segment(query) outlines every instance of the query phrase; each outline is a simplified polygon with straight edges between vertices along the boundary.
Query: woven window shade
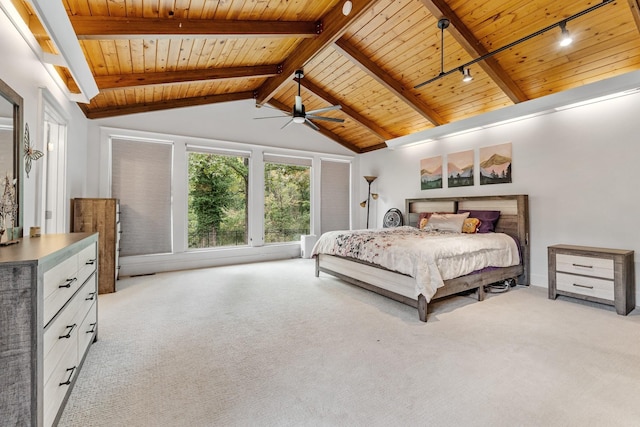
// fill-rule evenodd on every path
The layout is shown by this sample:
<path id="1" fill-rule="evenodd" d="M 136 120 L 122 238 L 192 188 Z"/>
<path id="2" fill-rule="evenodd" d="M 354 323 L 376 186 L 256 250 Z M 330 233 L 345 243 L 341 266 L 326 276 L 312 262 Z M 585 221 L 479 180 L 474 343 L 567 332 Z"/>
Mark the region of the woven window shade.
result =
<path id="1" fill-rule="evenodd" d="M 126 256 L 168 253 L 172 252 L 171 191 L 172 162 L 173 144 L 144 142 L 119 139 L 112 139 L 112 197 L 120 199 L 122 234 L 120 255 Z"/>
<path id="2" fill-rule="evenodd" d="M 322 160 L 321 165 L 321 232 L 324 233 L 329 231 L 342 230 L 348 230 L 350 227 L 350 164 L 345 162 L 339 162 Z"/>
<path id="3" fill-rule="evenodd" d="M 308 158 L 291 156 L 286 156 L 274 154 L 264 153 L 263 157 L 264 163 L 270 163 L 292 165 L 312 167 L 312 159 Z"/>

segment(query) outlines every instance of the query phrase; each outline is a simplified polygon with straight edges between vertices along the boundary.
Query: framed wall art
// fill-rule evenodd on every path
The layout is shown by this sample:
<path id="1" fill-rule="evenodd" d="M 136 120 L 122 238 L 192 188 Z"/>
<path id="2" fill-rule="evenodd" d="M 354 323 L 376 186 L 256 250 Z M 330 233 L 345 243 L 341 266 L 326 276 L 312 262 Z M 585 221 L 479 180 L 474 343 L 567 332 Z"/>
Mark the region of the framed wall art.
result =
<path id="1" fill-rule="evenodd" d="M 479 155 L 480 177 L 480 185 L 507 183 L 512 183 L 512 143 L 503 144 L 479 148 Z"/>
<path id="2" fill-rule="evenodd" d="M 438 156 L 434 157 L 426 158 L 420 161 L 420 180 L 421 190 L 442 188 L 443 184 L 442 169 L 443 163 L 442 156 Z"/>
<path id="3" fill-rule="evenodd" d="M 470 186 L 474 185 L 474 150 L 468 150 L 461 152 L 453 153 L 447 155 L 447 166 L 448 188 L 457 187 Z"/>

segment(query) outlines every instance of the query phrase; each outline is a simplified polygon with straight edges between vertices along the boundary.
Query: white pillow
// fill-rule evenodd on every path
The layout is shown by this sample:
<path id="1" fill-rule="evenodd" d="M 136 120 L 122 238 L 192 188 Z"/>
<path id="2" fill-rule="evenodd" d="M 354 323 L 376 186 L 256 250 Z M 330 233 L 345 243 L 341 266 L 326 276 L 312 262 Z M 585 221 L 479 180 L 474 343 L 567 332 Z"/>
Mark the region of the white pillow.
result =
<path id="1" fill-rule="evenodd" d="M 467 212 L 460 214 L 440 214 L 434 213 L 429 219 L 425 231 L 443 231 L 461 233 L 464 221 L 470 214 Z"/>

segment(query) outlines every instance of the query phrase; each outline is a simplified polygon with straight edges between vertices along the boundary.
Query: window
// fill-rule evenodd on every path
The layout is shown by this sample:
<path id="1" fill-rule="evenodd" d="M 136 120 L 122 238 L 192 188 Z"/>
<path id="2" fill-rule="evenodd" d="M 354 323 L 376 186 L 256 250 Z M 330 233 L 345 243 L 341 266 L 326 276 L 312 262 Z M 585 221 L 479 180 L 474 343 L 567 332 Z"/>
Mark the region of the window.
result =
<path id="1" fill-rule="evenodd" d="M 189 184 L 188 207 L 188 248 L 192 249 L 225 246 L 247 245 L 248 239 L 248 212 L 249 162 L 248 154 L 238 153 L 221 153 L 190 147 L 188 154 L 188 176 Z"/>
<path id="2" fill-rule="evenodd" d="M 302 234 L 309 234 L 310 226 L 310 171 L 311 159 L 271 155 L 265 154 L 264 159 L 265 189 L 264 193 L 265 203 L 264 231 L 265 243 L 271 243 L 295 241 L 299 241 Z"/>
<path id="3" fill-rule="evenodd" d="M 125 256 L 167 253 L 172 251 L 171 183 L 173 144 L 165 143 L 119 139 L 112 139 L 112 196 L 120 200 L 122 231 L 120 255 Z"/>

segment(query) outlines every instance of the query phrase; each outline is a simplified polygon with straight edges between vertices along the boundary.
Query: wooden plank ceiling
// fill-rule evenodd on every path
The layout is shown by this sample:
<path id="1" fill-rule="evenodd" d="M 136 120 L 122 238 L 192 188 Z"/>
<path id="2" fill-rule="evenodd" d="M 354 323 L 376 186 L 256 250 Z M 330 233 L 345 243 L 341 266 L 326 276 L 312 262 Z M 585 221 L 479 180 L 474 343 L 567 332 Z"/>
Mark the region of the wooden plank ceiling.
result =
<path id="1" fill-rule="evenodd" d="M 89 119 L 188 106 L 253 98 L 258 106 L 265 104 L 291 112 L 297 88 L 293 72 L 303 67 L 302 98 L 307 111 L 339 104 L 343 109 L 325 112 L 320 115 L 344 119 L 344 123 L 315 121 L 323 134 L 359 154 L 385 147 L 384 141 L 632 71 L 640 69 L 640 17 L 638 0 L 599 1 L 583 0 L 356 0 L 348 17 L 342 14 L 343 0 L 62 0 L 101 92 L 87 104 L 79 104 Z M 606 3 L 597 10 L 568 21 L 567 26 L 575 42 L 565 49 L 558 46 L 560 31 L 558 27 L 470 66 L 474 80 L 463 84 L 457 67 L 600 3 Z M 416 89 L 417 85 L 453 68 L 457 71 Z M 438 20 L 445 16 L 451 24 L 444 32 L 444 50 Z M 273 119 L 275 132 L 287 121 Z"/>

